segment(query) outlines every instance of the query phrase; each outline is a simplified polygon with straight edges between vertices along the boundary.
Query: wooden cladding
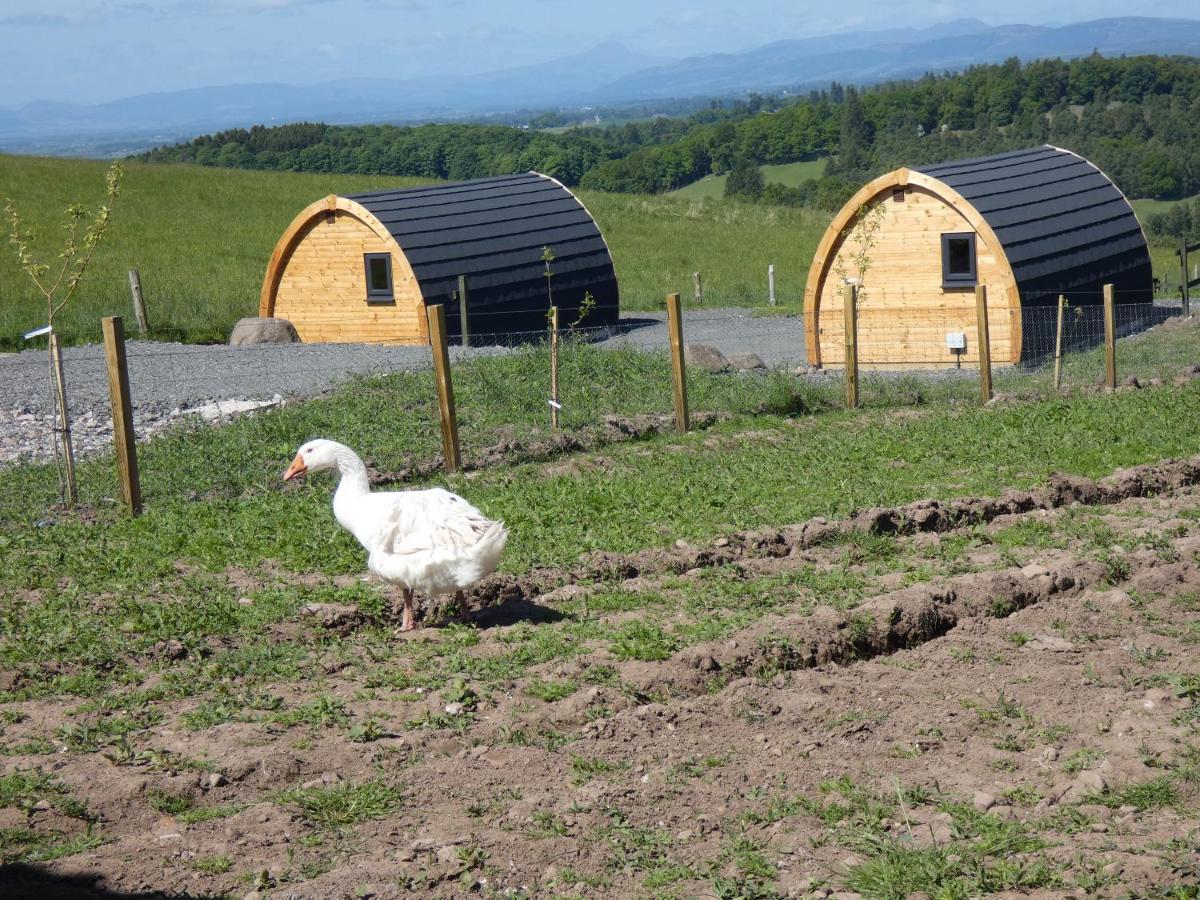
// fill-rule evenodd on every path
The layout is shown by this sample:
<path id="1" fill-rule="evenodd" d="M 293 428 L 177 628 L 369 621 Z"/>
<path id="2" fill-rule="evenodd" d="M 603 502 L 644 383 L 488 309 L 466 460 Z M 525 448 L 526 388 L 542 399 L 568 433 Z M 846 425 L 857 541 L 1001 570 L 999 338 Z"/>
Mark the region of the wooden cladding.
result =
<path id="1" fill-rule="evenodd" d="M 301 215 L 281 240 L 268 272 L 260 314 L 289 319 L 304 342 L 428 343 L 428 333 L 421 294 L 408 262 L 382 226 L 374 227 L 369 213 L 354 211 L 352 202 L 332 197 L 309 208 L 311 215 Z"/>
<path id="2" fill-rule="evenodd" d="M 897 184 L 897 172 L 873 181 L 845 206 L 827 230 L 810 270 L 805 300 L 809 361 L 815 364 L 839 367 L 845 363 L 844 295 L 847 284 L 857 287 L 857 364 L 864 369 L 910 366 L 949 367 L 979 364 L 975 285 L 987 285 L 992 360 L 1007 363 L 1019 361 L 1021 345 L 1021 310 L 1008 263 L 985 223 L 969 207 L 941 194 L 931 179 L 907 171 L 903 183 Z M 965 347 L 958 353 L 947 344 L 951 335 L 966 335 Z"/>

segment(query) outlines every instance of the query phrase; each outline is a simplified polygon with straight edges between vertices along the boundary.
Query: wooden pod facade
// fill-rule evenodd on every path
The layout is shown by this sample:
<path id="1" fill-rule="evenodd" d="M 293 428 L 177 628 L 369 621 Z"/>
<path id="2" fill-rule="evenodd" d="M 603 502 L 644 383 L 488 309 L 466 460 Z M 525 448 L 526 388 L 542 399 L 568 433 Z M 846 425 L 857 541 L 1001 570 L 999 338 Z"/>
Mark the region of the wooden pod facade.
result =
<path id="1" fill-rule="evenodd" d="M 574 322 L 587 294 L 595 303 L 583 322 L 585 326 L 615 325 L 619 315 L 618 289 L 611 255 L 595 221 L 575 196 L 554 178 L 532 173 L 345 196 L 331 195 L 303 209 L 278 240 L 261 289 L 259 315 L 289 319 L 304 342 L 428 343 L 425 305 L 444 304 L 449 333 L 460 334 L 458 289 L 460 276 L 467 277 L 468 325 L 473 342 L 495 336 L 545 331 L 550 291 L 563 319 Z M 554 258 L 547 278 L 543 250 L 549 248 Z"/>
<path id="2" fill-rule="evenodd" d="M 1043 147 L 916 169 L 901 168 L 869 182 L 840 210 L 822 238 L 808 276 L 805 295 L 806 343 L 810 364 L 844 365 L 844 285 L 859 282 L 858 355 L 860 365 L 873 368 L 954 366 L 978 363 L 975 286 L 987 286 L 992 362 L 1013 364 L 1033 361 L 1053 352 L 1055 312 L 1059 293 L 1089 322 L 1099 316 L 1103 284 L 1114 284 L 1118 304 L 1148 304 L 1152 299 L 1151 265 L 1144 233 L 1127 199 L 1097 167 L 1070 151 Z M 1079 335 L 1103 332 L 1081 327 Z"/>

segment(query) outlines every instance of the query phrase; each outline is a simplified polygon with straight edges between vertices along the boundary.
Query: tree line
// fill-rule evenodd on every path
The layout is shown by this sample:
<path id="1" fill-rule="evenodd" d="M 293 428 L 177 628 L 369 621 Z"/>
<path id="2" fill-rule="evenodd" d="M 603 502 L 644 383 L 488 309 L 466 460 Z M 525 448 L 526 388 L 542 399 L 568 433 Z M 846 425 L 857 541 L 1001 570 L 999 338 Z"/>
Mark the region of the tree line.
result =
<path id="1" fill-rule="evenodd" d="M 771 202 L 836 207 L 864 180 L 902 165 L 917 166 L 1048 143 L 1081 153 L 1108 174 L 1129 197 L 1176 198 L 1200 192 L 1200 60 L 1184 57 L 1137 56 L 1108 59 L 1097 54 L 1074 60 L 1011 61 L 858 89 L 837 84 L 802 96 L 757 95 L 739 101 L 715 101 L 686 117 L 659 117 L 617 125 L 546 130 L 489 124 L 335 126 L 310 123 L 228 130 L 139 155 L 144 160 L 249 168 L 416 176 L 456 180 L 536 170 L 575 186 L 618 192 L 657 193 L 681 187 L 707 175 L 760 165 L 829 157 L 825 175 L 796 189 L 762 184 L 760 179 L 733 178 L 739 195 Z"/>

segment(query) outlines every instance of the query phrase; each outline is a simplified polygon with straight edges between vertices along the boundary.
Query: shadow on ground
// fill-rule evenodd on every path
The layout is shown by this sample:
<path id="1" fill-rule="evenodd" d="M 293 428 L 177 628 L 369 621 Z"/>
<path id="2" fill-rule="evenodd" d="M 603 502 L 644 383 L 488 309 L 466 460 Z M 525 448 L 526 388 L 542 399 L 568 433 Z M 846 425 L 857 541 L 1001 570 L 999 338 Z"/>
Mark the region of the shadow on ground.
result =
<path id="1" fill-rule="evenodd" d="M 95 873 L 88 873 L 67 875 L 48 872 L 37 866 L 22 864 L 0 865 L 0 896 L 8 900 L 214 900 L 219 895 L 183 893 L 156 890 L 129 892 L 110 889 L 104 885 L 105 876 Z"/>

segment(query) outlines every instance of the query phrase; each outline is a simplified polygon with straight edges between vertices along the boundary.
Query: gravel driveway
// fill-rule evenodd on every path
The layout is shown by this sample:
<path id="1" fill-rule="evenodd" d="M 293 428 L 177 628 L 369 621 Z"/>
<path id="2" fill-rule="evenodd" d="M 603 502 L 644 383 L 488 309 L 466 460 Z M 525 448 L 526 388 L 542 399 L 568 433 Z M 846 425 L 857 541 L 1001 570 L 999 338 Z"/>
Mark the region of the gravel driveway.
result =
<path id="1" fill-rule="evenodd" d="M 199 409 L 216 410 L 215 401 L 279 401 L 283 398 L 320 393 L 352 374 L 419 370 L 430 365 L 429 347 L 332 344 L 261 345 L 235 348 L 222 345 L 189 345 L 130 340 L 126 347 L 139 437 L 154 433 L 176 416 Z M 21 457 L 44 458 L 51 450 L 47 424 L 53 409 L 45 350 L 0 355 L 0 462 Z M 684 341 L 714 345 L 724 353 L 755 352 L 770 368 L 805 364 L 803 320 L 797 317 L 753 317 L 748 309 L 731 308 L 685 312 Z M 88 345 L 64 350 L 64 363 L 77 442 L 83 452 L 107 445 L 112 435 L 103 346 Z M 623 330 L 597 342 L 597 346 L 660 350 L 669 347 L 664 312 L 638 313 L 622 317 Z M 471 347 L 472 356 L 512 352 L 503 347 Z M 244 407 L 222 402 L 220 413 Z M 462 357 L 462 348 L 450 347 L 452 360 Z"/>

